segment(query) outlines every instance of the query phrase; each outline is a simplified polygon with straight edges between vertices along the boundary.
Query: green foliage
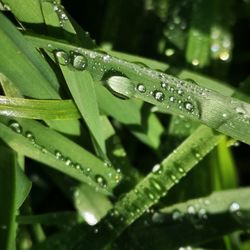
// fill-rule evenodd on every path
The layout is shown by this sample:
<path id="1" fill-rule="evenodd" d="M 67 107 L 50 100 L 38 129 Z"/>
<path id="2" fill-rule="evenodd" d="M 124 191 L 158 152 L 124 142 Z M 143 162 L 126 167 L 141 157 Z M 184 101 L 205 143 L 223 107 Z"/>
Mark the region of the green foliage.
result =
<path id="1" fill-rule="evenodd" d="M 239 36 L 249 19 L 249 1 L 180 0 L 102 1 L 84 1 L 81 16 L 85 19 L 79 25 L 69 14 L 77 18 L 78 11 L 73 2 L 45 0 L 0 0 L 0 200 L 0 249 L 7 250 L 153 249 L 162 250 L 218 249 L 233 250 L 245 250 L 249 248 L 250 210 L 250 189 L 241 185 L 249 186 L 249 170 L 245 166 L 244 150 L 248 148 L 247 144 L 238 148 L 235 157 L 231 147 L 241 142 L 250 144 L 250 120 L 249 73 L 250 53 Z M 89 28 L 98 45 L 81 26 Z M 238 88 L 237 85 L 243 78 L 247 78 Z"/>

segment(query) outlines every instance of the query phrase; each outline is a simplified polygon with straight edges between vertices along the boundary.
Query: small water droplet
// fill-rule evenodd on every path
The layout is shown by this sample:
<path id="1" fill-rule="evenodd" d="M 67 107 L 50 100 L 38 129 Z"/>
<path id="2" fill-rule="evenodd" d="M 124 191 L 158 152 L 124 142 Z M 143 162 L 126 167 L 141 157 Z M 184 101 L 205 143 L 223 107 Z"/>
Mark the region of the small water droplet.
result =
<path id="1" fill-rule="evenodd" d="M 15 132 L 19 134 L 21 134 L 23 130 L 21 126 L 17 121 L 13 120 L 10 120 L 8 124 L 11 129 Z"/>
<path id="2" fill-rule="evenodd" d="M 192 112 L 194 109 L 194 105 L 190 102 L 184 102 L 184 108 L 188 111 Z"/>
<path id="3" fill-rule="evenodd" d="M 223 61 L 228 61 L 230 57 L 230 55 L 228 51 L 224 51 L 220 53 L 219 58 Z"/>
<path id="4" fill-rule="evenodd" d="M 174 96 L 170 96 L 169 99 L 172 103 L 173 102 L 175 101 L 175 97 Z"/>
<path id="5" fill-rule="evenodd" d="M 183 217 L 184 216 L 182 212 L 181 212 L 177 209 L 175 209 L 172 213 L 172 219 L 175 221 L 182 221 Z"/>
<path id="6" fill-rule="evenodd" d="M 202 208 L 198 211 L 198 217 L 201 219 L 207 219 L 208 218 L 207 214 L 206 209 Z"/>
<path id="7" fill-rule="evenodd" d="M 153 223 L 158 224 L 163 224 L 165 220 L 165 218 L 164 214 L 158 212 L 154 212 L 156 213 L 153 213 L 152 218 L 151 218 Z"/>
<path id="8" fill-rule="evenodd" d="M 137 86 L 137 90 L 142 93 L 145 93 L 146 91 L 146 87 L 142 84 L 138 84 Z"/>
<path id="9" fill-rule="evenodd" d="M 96 175 L 95 178 L 96 182 L 102 187 L 106 187 L 107 186 L 107 182 L 104 177 L 100 175 Z"/>
<path id="10" fill-rule="evenodd" d="M 179 182 L 178 178 L 174 175 L 170 175 L 171 180 L 176 184 Z"/>
<path id="11" fill-rule="evenodd" d="M 26 138 L 29 139 L 30 142 L 34 144 L 35 142 L 35 138 L 33 134 L 31 132 L 27 131 L 25 134 Z"/>
<path id="12" fill-rule="evenodd" d="M 171 48 L 169 48 L 165 50 L 165 55 L 168 57 L 170 57 L 174 55 L 175 54 L 175 50 Z"/>
<path id="13" fill-rule="evenodd" d="M 155 99 L 160 102 L 164 101 L 165 96 L 163 92 L 157 90 L 152 93 L 154 94 L 152 94 Z"/>
<path id="14" fill-rule="evenodd" d="M 55 153 L 55 155 L 56 159 L 61 160 L 63 160 L 64 159 L 62 153 L 60 151 L 56 150 Z"/>
<path id="15" fill-rule="evenodd" d="M 68 166 L 73 166 L 73 163 L 71 159 L 70 158 L 66 158 L 65 160 L 65 164 Z"/>
<path id="16" fill-rule="evenodd" d="M 182 89 L 178 89 L 177 94 L 181 96 L 182 94 L 183 96 L 183 90 Z"/>
<path id="17" fill-rule="evenodd" d="M 57 50 L 54 52 L 56 59 L 57 63 L 64 66 L 69 64 L 69 56 L 65 51 L 61 50 Z"/>
<path id="18" fill-rule="evenodd" d="M 103 60 L 106 62 L 110 61 L 111 60 L 111 56 L 107 54 L 108 55 L 103 56 Z"/>
<path id="19" fill-rule="evenodd" d="M 161 87 L 164 89 L 166 89 L 168 85 L 168 82 L 164 81 L 165 82 L 161 82 Z"/>
<path id="20" fill-rule="evenodd" d="M 240 209 L 240 205 L 238 203 L 234 202 L 230 205 L 229 210 L 231 213 L 235 213 L 239 211 Z"/>
<path id="21" fill-rule="evenodd" d="M 198 59 L 193 59 L 192 62 L 193 67 L 194 66 L 198 66 L 200 63 Z"/>
<path id="22" fill-rule="evenodd" d="M 227 113 L 223 113 L 222 116 L 223 118 L 227 118 L 228 114 L 227 116 Z"/>
<path id="23" fill-rule="evenodd" d="M 187 207 L 187 213 L 191 215 L 194 215 L 196 212 L 195 207 L 190 205 L 190 206 Z"/>
<path id="24" fill-rule="evenodd" d="M 79 53 L 73 52 L 71 56 L 71 59 L 72 65 L 74 68 L 75 69 L 81 71 L 85 70 L 87 66 L 87 58 L 83 55 Z"/>

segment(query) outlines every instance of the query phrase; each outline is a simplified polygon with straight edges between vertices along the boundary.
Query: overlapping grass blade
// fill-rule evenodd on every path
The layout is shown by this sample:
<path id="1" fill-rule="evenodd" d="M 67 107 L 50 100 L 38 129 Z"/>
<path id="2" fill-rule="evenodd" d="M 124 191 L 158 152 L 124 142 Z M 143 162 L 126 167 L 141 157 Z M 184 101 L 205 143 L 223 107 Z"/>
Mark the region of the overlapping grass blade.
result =
<path id="1" fill-rule="evenodd" d="M 16 119 L 14 120 L 5 118 L 1 118 L 1 124 L 0 137 L 11 147 L 18 152 L 24 155 L 41 162 L 76 179 L 87 183 L 101 192 L 107 193 L 111 193 L 113 188 L 117 185 L 121 177 L 112 167 L 107 168 L 103 162 L 93 155 L 84 149 L 58 133 L 48 128 L 37 122 L 22 119 Z"/>

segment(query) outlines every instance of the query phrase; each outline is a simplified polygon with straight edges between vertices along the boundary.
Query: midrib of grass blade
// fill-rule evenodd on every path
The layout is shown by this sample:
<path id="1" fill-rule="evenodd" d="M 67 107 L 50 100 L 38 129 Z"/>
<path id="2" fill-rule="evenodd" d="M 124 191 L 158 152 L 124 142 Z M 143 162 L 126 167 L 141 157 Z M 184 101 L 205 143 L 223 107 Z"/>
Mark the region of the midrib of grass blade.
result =
<path id="1" fill-rule="evenodd" d="M 88 184 L 97 190 L 106 194 L 110 194 L 121 178 L 121 174 L 116 172 L 112 167 L 106 167 L 104 163 L 96 157 L 84 149 L 58 133 L 44 126 L 37 122 L 23 119 L 17 119 L 13 120 L 2 117 L 0 125 L 1 128 L 0 133 L 0 138 L 17 152 L 43 163 L 78 180 Z"/>
<path id="2" fill-rule="evenodd" d="M 19 98 L 8 97 L 4 96 L 0 96 L 0 114 L 6 116 L 34 119 L 44 119 L 42 120 L 51 119 L 57 120 L 66 119 L 79 119 L 80 115 L 74 104 L 71 100 L 39 100 Z"/>
<path id="3" fill-rule="evenodd" d="M 102 80 L 107 72 L 111 72 L 117 81 L 112 87 L 112 91 L 124 95 L 139 99 L 154 104 L 167 112 L 186 116 L 193 120 L 198 121 L 204 124 L 236 139 L 244 142 L 250 145 L 250 105 L 237 99 L 228 97 L 222 94 L 195 84 L 189 81 L 179 79 L 175 77 L 143 67 L 139 65 L 116 58 L 110 56 L 108 62 L 105 54 L 78 48 L 79 53 L 81 53 L 87 58 L 88 64 L 86 68 L 91 74 L 95 80 Z M 33 37 L 32 39 L 39 46 L 46 48 L 47 43 L 53 44 L 54 48 L 59 48 L 67 51 L 76 49 L 73 45 L 66 44 L 62 42 L 49 40 L 48 41 Z M 143 84 L 146 90 L 144 93 L 138 91 L 138 84 Z M 120 71 L 127 80 L 120 76 L 116 77 Z M 100 64 L 100 67 L 95 67 L 94 64 Z M 166 86 L 162 88 L 162 83 Z"/>
<path id="4" fill-rule="evenodd" d="M 137 236 L 138 244 L 144 249 L 162 249 L 158 247 L 163 245 L 168 249 L 175 249 L 181 246 L 193 244 L 195 245 L 204 243 L 235 231 L 250 229 L 250 200 L 249 198 L 250 188 L 239 188 L 230 190 L 215 192 L 208 196 L 190 200 L 186 202 L 175 204 L 172 206 L 166 207 L 148 217 L 148 225 L 145 229 L 145 225 L 141 220 L 136 224 L 131 233 L 137 232 Z M 178 232 L 182 232 L 182 237 L 179 237 Z M 168 235 L 170 237 L 164 237 L 164 235 Z"/>
<path id="5" fill-rule="evenodd" d="M 17 196 L 16 189 L 16 171 L 17 167 L 16 160 L 16 156 L 14 152 L 9 148 L 8 148 L 1 143 L 0 146 L 0 195 L 1 206 L 0 209 L 0 248 L 6 250 L 11 250 L 15 249 L 16 225 L 15 219 L 16 213 L 16 194 Z"/>

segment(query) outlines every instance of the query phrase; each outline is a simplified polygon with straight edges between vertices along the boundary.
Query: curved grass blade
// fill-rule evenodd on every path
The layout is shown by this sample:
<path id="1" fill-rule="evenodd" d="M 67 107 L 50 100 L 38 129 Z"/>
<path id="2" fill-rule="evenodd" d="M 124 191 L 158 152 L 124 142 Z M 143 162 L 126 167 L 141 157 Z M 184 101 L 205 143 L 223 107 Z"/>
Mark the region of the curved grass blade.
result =
<path id="1" fill-rule="evenodd" d="M 6 250 L 11 250 L 15 249 L 16 226 L 15 219 L 16 214 L 17 210 L 16 203 L 16 170 L 17 170 L 16 157 L 15 153 L 10 149 L 5 146 L 1 142 L 0 147 L 0 163 L 1 161 L 0 168 L 0 204 L 1 202 L 0 211 L 0 248 Z"/>
<path id="2" fill-rule="evenodd" d="M 138 222 L 132 230 L 132 235 L 134 231 L 137 232 L 137 236 L 138 244 L 144 249 L 162 249 L 159 247 L 163 245 L 168 249 L 175 249 L 184 245 L 198 245 L 221 237 L 235 231 L 250 229 L 250 188 L 241 188 L 239 189 L 215 192 L 209 196 L 191 200 L 168 207 L 162 209 L 158 212 L 153 213 L 148 220 L 148 226 L 145 227 L 145 223 Z M 179 232 L 181 232 L 182 237 L 179 237 Z M 163 237 L 166 235 L 170 237 Z"/>
<path id="3" fill-rule="evenodd" d="M 88 64 L 86 68 L 91 74 L 95 80 L 102 80 L 106 82 L 113 93 L 129 97 L 137 98 L 153 104 L 170 113 L 183 115 L 217 130 L 243 142 L 250 144 L 250 105 L 235 98 L 227 97 L 222 94 L 200 86 L 195 83 L 186 80 L 182 80 L 172 76 L 162 73 L 116 58 L 109 56 L 107 61 L 107 56 L 101 53 L 78 48 L 78 52 L 83 54 L 87 58 Z M 47 41 L 37 37 L 33 37 L 32 40 L 41 47 L 45 47 L 48 42 L 52 43 L 55 48 L 60 48 L 65 50 L 76 49 L 73 45 L 66 44 L 62 42 L 51 40 Z M 138 87 L 141 83 L 144 86 L 143 89 Z M 93 67 L 99 63 L 101 67 Z"/>
<path id="4" fill-rule="evenodd" d="M 16 98 L 3 96 L 0 96 L 0 115 L 23 118 L 36 119 L 51 119 L 55 120 L 66 119 L 78 119 L 80 116 L 78 111 L 75 106 L 71 100 L 36 100 L 20 98 Z"/>
<path id="5" fill-rule="evenodd" d="M 98 191 L 108 194 L 111 193 L 113 188 L 117 185 L 121 178 L 121 174 L 116 172 L 112 167 L 106 167 L 104 163 L 93 155 L 84 149 L 58 133 L 44 126 L 37 122 L 21 119 L 15 120 L 4 118 L 2 116 L 0 126 L 0 138 L 16 151 L 26 156 L 41 162 L 78 180 L 87 183 Z"/>

